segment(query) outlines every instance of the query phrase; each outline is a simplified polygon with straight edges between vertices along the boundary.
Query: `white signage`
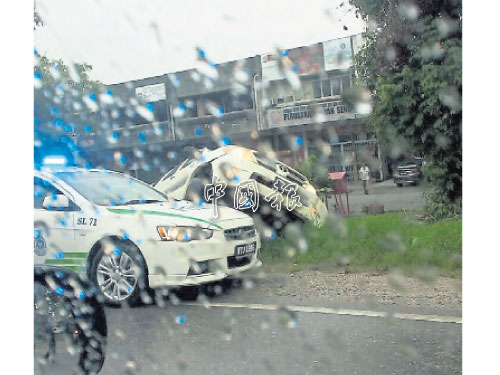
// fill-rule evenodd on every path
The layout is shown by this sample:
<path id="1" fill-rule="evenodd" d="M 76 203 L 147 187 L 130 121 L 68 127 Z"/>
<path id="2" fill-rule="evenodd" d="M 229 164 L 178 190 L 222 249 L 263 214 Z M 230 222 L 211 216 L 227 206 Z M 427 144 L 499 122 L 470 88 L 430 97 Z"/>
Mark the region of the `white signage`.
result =
<path id="1" fill-rule="evenodd" d="M 135 88 L 136 97 L 146 102 L 153 102 L 161 100 L 166 100 L 166 93 L 165 86 L 162 82 L 161 84 L 157 84 L 144 86 Z"/>
<path id="2" fill-rule="evenodd" d="M 346 70 L 353 65 L 352 57 L 353 57 L 351 45 L 350 37 L 345 37 L 347 38 L 342 38 L 328 41 L 323 43 L 324 56 L 324 60 L 325 70 Z"/>
<path id="3" fill-rule="evenodd" d="M 333 101 L 314 105 L 306 105 L 288 106 L 280 108 L 274 108 L 267 111 L 267 120 L 269 128 L 275 128 L 284 126 L 299 125 L 304 125 L 314 123 L 318 121 L 318 117 L 322 118 L 321 122 L 332 121 L 336 121 L 355 118 L 355 113 L 351 111 L 349 107 L 344 103 L 340 101 Z"/>
<path id="4" fill-rule="evenodd" d="M 261 55 L 262 71 L 262 76 L 264 81 L 271 81 L 284 79 L 285 75 L 283 73 L 280 68 L 279 61 L 279 57 L 274 54 L 270 53 L 268 54 Z"/>

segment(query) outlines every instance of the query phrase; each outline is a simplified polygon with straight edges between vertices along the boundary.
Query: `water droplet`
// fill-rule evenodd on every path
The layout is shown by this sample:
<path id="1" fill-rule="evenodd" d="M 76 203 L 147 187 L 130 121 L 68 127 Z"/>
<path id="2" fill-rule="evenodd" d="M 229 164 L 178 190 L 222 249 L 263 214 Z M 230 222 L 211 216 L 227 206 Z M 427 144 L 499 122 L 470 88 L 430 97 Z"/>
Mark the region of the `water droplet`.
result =
<path id="1" fill-rule="evenodd" d="M 298 322 L 296 313 L 283 306 L 282 306 L 277 309 L 278 318 L 278 322 L 288 328 L 293 329 L 298 327 Z"/>
<path id="2" fill-rule="evenodd" d="M 420 10 L 417 5 L 411 2 L 404 2 L 399 5 L 398 9 L 398 13 L 400 17 L 413 21 L 417 19 L 420 13 Z"/>

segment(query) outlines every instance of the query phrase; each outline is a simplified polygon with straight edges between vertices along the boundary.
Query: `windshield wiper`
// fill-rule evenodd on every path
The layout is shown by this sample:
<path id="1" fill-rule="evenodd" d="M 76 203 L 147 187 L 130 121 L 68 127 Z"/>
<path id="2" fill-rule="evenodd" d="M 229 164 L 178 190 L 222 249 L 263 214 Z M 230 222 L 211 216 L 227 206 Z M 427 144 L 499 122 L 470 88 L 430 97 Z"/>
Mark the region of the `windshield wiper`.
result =
<path id="1" fill-rule="evenodd" d="M 129 201 L 117 204 L 117 205 L 121 205 L 140 204 L 145 204 L 152 203 L 163 202 L 163 201 L 155 199 L 144 199 L 138 200 L 140 199 L 135 199 L 133 200 L 129 200 Z"/>

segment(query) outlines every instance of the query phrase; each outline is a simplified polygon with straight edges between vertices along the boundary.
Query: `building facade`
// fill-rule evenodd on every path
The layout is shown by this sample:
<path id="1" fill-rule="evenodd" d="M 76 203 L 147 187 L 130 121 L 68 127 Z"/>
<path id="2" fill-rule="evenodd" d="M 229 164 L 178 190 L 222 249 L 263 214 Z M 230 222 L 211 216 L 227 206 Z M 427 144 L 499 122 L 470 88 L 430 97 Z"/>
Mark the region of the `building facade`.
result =
<path id="1" fill-rule="evenodd" d="M 93 115 L 96 119 L 96 132 L 81 133 L 77 140 L 93 164 L 113 169 L 123 170 L 148 182 L 156 181 L 173 166 L 183 159 L 186 146 L 215 148 L 223 144 L 236 144 L 255 149 L 272 149 L 283 162 L 295 165 L 312 155 L 322 159 L 330 172 L 347 170 L 350 180 L 357 180 L 357 171 L 363 162 L 368 163 L 377 179 L 384 179 L 386 170 L 382 152 L 377 143 L 374 130 L 369 128 L 355 108 L 344 100 L 345 94 L 352 88 L 354 79 L 353 56 L 362 44 L 361 36 L 357 35 L 301 47 L 274 52 L 216 65 L 208 62 L 200 50 L 199 65 L 193 69 L 107 86 L 99 98 L 98 110 Z"/>

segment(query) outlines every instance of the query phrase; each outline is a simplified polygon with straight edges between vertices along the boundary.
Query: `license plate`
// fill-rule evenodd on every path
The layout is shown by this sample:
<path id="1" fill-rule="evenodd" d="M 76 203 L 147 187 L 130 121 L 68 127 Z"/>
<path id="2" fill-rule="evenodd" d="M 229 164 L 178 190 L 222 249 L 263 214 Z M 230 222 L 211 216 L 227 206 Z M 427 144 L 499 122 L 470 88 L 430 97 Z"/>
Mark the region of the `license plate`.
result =
<path id="1" fill-rule="evenodd" d="M 256 249 L 256 242 L 254 242 L 252 243 L 243 245 L 239 245 L 235 247 L 235 251 L 234 255 L 237 257 L 245 256 L 250 255 L 255 253 Z"/>

